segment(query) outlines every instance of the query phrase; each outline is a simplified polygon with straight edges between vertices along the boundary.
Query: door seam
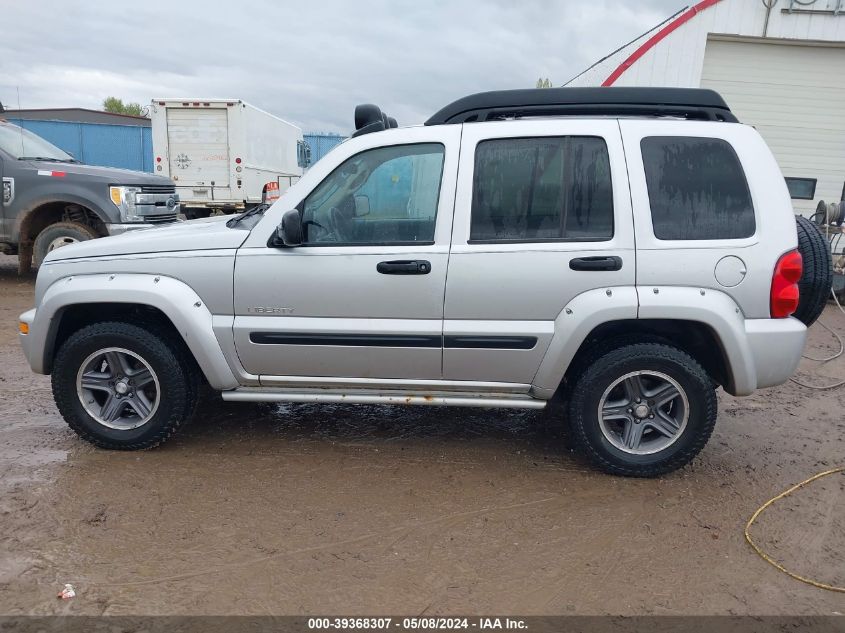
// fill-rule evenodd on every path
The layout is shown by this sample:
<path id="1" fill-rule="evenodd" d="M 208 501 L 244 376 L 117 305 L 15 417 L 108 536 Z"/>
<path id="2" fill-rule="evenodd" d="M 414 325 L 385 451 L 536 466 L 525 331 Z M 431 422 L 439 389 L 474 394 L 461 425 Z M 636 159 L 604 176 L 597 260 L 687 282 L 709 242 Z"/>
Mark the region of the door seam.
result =
<path id="1" fill-rule="evenodd" d="M 633 286 L 637 297 L 637 313 L 636 318 L 640 319 L 640 305 L 638 281 L 638 255 L 637 240 L 636 221 L 633 196 L 631 186 L 631 180 L 630 169 L 627 157 L 627 149 L 620 119 L 616 120 L 620 136 L 619 138 L 622 149 L 622 154 L 625 165 L 625 172 L 628 195 L 630 203 L 631 213 L 630 219 L 632 228 L 633 244 L 634 272 Z"/>
<path id="2" fill-rule="evenodd" d="M 461 174 L 460 167 L 463 150 L 462 139 L 464 124 L 461 124 L 458 139 L 458 153 L 456 165 L 456 175 L 452 209 L 451 224 L 449 236 L 449 244 L 447 252 L 446 271 L 444 279 L 443 296 L 441 310 L 441 372 L 440 377 L 444 380 L 445 370 L 445 313 L 449 271 L 450 266 L 452 249 L 454 238 L 454 234 L 457 198 L 458 189 L 460 185 L 460 180 Z"/>

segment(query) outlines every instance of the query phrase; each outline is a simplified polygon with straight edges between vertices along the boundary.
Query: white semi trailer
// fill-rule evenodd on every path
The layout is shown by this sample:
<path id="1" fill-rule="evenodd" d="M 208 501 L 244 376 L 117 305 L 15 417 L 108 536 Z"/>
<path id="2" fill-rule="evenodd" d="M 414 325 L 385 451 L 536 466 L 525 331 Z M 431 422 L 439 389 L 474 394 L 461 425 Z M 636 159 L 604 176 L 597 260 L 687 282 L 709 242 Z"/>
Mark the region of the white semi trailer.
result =
<path id="1" fill-rule="evenodd" d="M 207 216 L 216 212 L 231 213 L 241 211 L 261 202 L 263 188 L 269 182 L 277 182 L 280 194 L 298 180 L 309 161 L 309 148 L 304 144 L 301 128 L 237 99 L 213 99 L 153 98 L 150 110 L 155 173 L 172 178 L 180 198 L 183 213 L 190 218 Z"/>

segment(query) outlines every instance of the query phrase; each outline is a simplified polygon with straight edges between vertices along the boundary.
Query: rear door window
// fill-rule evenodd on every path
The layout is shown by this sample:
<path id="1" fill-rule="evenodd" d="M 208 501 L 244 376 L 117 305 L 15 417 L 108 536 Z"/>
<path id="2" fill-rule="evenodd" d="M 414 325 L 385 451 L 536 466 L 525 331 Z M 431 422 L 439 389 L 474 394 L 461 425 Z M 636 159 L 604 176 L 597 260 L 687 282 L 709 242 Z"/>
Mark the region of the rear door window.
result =
<path id="1" fill-rule="evenodd" d="M 697 137 L 667 137 L 643 137 L 641 147 L 655 237 L 662 240 L 716 240 L 748 238 L 756 232 L 754 210 L 748 185 L 739 159 L 731 145 L 722 139 Z"/>
<path id="2" fill-rule="evenodd" d="M 613 207 L 608 148 L 603 138 L 592 137 L 562 136 L 554 137 L 493 139 L 480 142 L 476 147 L 471 216 L 470 242 L 482 243 L 499 242 L 590 241 L 609 240 L 613 234 Z"/>

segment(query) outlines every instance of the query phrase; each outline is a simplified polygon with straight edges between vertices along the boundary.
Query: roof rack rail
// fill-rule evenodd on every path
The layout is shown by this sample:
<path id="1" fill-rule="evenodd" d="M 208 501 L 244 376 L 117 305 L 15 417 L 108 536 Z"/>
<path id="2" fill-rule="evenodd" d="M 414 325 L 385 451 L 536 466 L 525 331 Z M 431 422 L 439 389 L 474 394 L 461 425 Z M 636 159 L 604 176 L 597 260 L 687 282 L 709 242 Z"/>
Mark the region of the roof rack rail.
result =
<path id="1" fill-rule="evenodd" d="M 462 98 L 444 107 L 426 121 L 425 125 L 433 125 L 488 121 L 515 118 L 569 115 L 594 116 L 669 116 L 708 121 L 739 122 L 721 96 L 713 90 L 686 88 L 620 87 L 576 88 L 565 88 L 505 90 L 479 93 Z"/>

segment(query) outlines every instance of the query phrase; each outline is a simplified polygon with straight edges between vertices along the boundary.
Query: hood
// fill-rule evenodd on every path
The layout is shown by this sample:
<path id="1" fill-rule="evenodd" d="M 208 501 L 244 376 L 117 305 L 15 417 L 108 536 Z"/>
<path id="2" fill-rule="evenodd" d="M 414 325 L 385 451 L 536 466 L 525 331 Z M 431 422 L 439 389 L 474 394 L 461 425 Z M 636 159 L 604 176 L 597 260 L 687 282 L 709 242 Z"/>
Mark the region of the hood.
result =
<path id="1" fill-rule="evenodd" d="M 217 249 L 236 249 L 243 243 L 249 234 L 248 230 L 227 227 L 226 223 L 233 216 L 219 216 L 215 217 L 174 223 L 153 228 L 130 231 L 119 235 L 81 242 L 62 247 L 51 252 L 45 260 L 45 264 L 66 260 L 96 257 L 117 257 L 128 255 L 148 254 Z"/>
<path id="2" fill-rule="evenodd" d="M 79 163 L 70 163 L 58 161 L 40 160 L 38 161 L 28 161 L 33 167 L 42 170 L 60 171 L 70 175 L 83 175 L 90 179 L 99 180 L 107 184 L 128 186 L 139 185 L 175 186 L 169 178 L 149 173 L 126 169 L 90 165 Z"/>

